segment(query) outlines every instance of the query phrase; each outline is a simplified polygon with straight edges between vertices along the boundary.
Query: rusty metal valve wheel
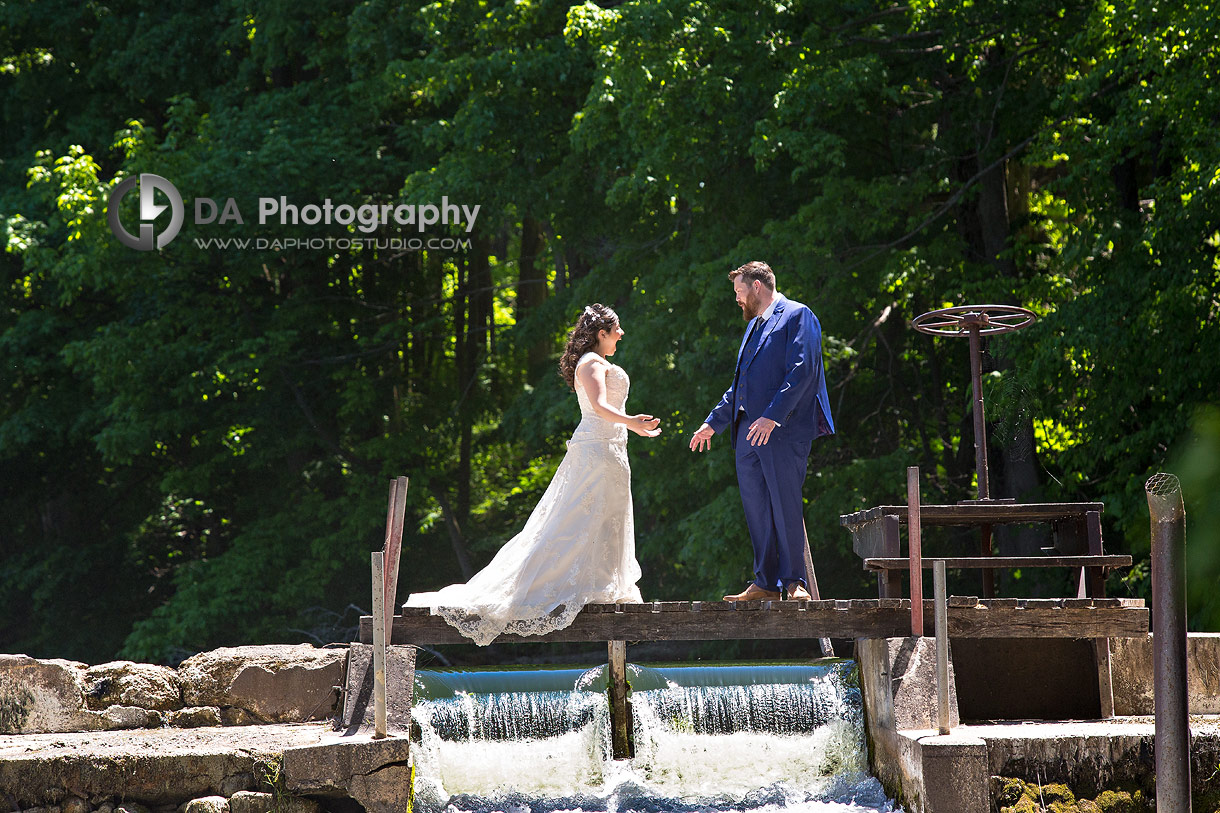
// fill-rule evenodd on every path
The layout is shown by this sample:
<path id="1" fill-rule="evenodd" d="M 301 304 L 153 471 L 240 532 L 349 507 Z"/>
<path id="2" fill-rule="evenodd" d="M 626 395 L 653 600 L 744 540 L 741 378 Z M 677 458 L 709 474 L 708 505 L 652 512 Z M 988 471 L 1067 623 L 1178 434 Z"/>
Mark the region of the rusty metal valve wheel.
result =
<path id="1" fill-rule="evenodd" d="M 914 329 L 927 334 L 945 336 L 968 334 L 977 327 L 979 335 L 990 335 L 1019 330 L 1033 323 L 1036 317 L 1032 311 L 1018 306 L 989 304 L 985 305 L 964 305 L 927 312 L 913 319 L 911 324 Z"/>

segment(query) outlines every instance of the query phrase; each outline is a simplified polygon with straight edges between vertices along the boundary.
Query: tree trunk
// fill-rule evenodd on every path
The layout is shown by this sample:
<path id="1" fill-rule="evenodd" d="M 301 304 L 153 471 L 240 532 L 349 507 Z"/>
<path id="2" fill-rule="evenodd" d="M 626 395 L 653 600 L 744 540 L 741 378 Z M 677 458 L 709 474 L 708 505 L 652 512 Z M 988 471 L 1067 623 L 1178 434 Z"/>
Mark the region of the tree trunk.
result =
<path id="1" fill-rule="evenodd" d="M 431 489 L 441 508 L 442 516 L 456 558 L 464 580 L 469 580 L 475 572 L 463 532 L 443 487 L 432 484 Z"/>
<path id="2" fill-rule="evenodd" d="M 455 412 L 459 439 L 459 456 L 456 477 L 457 496 L 455 521 L 460 525 L 466 525 L 470 506 L 470 464 L 472 415 L 469 406 L 469 394 L 468 390 L 471 374 L 471 357 L 470 325 L 472 318 L 469 293 L 469 257 L 456 262 L 457 283 L 453 304 L 454 312 L 456 408 Z"/>
<path id="3" fill-rule="evenodd" d="M 543 244 L 539 225 L 531 216 L 523 218 L 519 264 L 516 317 L 519 326 L 524 324 L 534 310 L 543 304 L 548 296 L 546 269 L 537 262 Z M 530 344 L 527 353 L 527 380 L 533 384 L 540 378 L 549 358 L 549 342 L 543 337 Z"/>

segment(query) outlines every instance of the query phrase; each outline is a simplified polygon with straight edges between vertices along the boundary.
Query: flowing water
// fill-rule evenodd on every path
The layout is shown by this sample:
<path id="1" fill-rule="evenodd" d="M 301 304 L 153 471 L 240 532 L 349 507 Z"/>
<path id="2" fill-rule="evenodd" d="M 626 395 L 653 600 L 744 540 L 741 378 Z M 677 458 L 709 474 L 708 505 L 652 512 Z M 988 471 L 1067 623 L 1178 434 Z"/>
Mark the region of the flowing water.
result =
<path id="1" fill-rule="evenodd" d="M 880 813 L 899 810 L 867 770 L 861 704 L 850 661 L 815 664 L 698 667 L 628 666 L 634 722 L 635 758 L 621 762 L 610 758 L 610 725 L 604 665 L 588 669 L 469 672 L 417 672 L 413 718 L 420 725 L 421 743 L 413 749 L 416 767 L 416 809 L 424 813 L 560 813 L 564 811 L 664 813 L 735 811 L 742 813 Z"/>

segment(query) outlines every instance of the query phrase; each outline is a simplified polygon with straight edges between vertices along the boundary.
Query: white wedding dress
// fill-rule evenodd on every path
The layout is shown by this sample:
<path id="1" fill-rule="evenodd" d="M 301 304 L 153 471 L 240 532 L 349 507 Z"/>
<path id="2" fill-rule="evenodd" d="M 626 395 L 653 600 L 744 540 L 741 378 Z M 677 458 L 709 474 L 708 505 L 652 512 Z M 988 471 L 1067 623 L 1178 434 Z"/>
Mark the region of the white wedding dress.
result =
<path id="1" fill-rule="evenodd" d="M 534 636 L 569 626 L 586 603 L 639 603 L 642 599 L 636 583 L 642 573 L 635 557 L 634 528 L 626 425 L 609 422 L 595 414 L 589 398 L 578 378 L 575 385 L 582 418 L 568 443 L 567 451 L 546 491 L 520 533 L 506 543 L 487 566 L 466 583 L 451 585 L 435 592 L 410 594 L 405 606 L 427 607 L 476 643 L 484 646 L 503 632 Z M 622 411 L 628 395 L 629 379 L 625 371 L 590 352 L 581 357 L 578 366 L 591 356 L 608 365 L 606 376 L 607 402 Z"/>

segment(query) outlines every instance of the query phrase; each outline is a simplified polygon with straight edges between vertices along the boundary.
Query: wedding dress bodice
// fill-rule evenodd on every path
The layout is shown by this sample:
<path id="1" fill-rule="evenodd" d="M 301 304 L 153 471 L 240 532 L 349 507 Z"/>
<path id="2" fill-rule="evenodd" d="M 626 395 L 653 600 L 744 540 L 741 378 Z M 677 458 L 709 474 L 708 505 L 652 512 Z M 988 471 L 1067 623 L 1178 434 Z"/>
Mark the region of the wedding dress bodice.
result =
<path id="1" fill-rule="evenodd" d="M 619 440 L 626 441 L 628 430 L 624 424 L 610 422 L 599 416 L 594 409 L 592 401 L 578 376 L 575 381 L 575 387 L 582 418 L 570 441 L 593 440 L 609 441 Z M 604 361 L 608 366 L 605 377 L 608 404 L 620 410 L 624 410 L 631 382 L 626 372 L 622 368 Z M 578 366 L 590 357 L 601 359 L 596 353 L 588 352 L 578 362 Z"/>

